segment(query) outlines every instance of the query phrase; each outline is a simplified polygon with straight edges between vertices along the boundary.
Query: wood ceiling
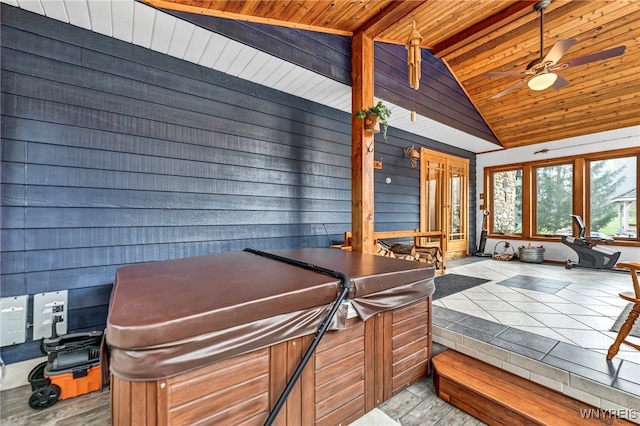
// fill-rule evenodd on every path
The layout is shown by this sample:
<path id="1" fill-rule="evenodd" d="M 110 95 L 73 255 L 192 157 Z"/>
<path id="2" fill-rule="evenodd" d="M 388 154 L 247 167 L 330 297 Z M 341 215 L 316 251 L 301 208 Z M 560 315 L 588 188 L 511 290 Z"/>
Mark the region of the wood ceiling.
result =
<path id="1" fill-rule="evenodd" d="M 530 62 L 540 57 L 540 17 L 533 7 L 536 1 L 490 0 L 432 0 L 424 1 L 352 0 L 232 1 L 210 0 L 143 0 L 154 7 L 350 36 L 363 31 L 380 41 L 405 45 L 414 19 L 423 39 L 422 47 L 429 49 L 445 62 L 505 148 L 527 145 L 632 126 L 640 124 L 640 0 L 553 0 L 544 13 L 544 54 L 559 40 L 574 38 L 578 41 L 568 50 L 559 63 L 625 44 L 626 50 L 622 56 L 560 70 L 556 73 L 571 83 L 559 90 L 531 91 L 526 84 L 499 98 L 491 99 L 494 95 L 521 80 L 522 76 L 490 77 L 482 76 L 488 72 L 525 70 Z"/>

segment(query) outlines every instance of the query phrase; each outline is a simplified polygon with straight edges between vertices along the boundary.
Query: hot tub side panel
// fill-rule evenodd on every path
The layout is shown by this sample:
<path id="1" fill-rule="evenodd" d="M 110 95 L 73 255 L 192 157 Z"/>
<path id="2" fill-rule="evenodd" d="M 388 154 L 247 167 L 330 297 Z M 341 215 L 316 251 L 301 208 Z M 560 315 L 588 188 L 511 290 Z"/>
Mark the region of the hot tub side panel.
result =
<path id="1" fill-rule="evenodd" d="M 338 424 L 349 424 L 365 414 L 365 365 L 367 357 L 373 355 L 365 351 L 365 323 L 356 318 L 352 318 L 348 323 L 346 330 L 325 335 L 317 349 L 314 358 L 314 382 L 313 386 L 314 400 L 313 410 L 314 416 L 313 424 L 320 426 L 330 426 Z"/>
<path id="2" fill-rule="evenodd" d="M 348 321 L 346 330 L 327 332 L 276 419 L 276 425 L 294 425 L 307 424 L 324 425 L 347 424 L 357 419 L 398 392 L 428 375 L 431 352 L 431 298 L 427 297 L 405 307 L 378 313 L 364 322 L 355 317 Z M 314 337 L 309 335 L 218 362 L 178 376 L 158 381 L 138 382 L 124 380 L 112 375 L 112 425 L 179 425 L 197 423 L 223 425 L 262 425 Z"/>
<path id="3" fill-rule="evenodd" d="M 390 394 L 385 394 L 385 400 L 398 393 L 414 383 L 429 375 L 429 364 L 432 349 L 431 298 L 432 297 L 386 313 L 391 322 L 390 357 L 391 359 Z"/>

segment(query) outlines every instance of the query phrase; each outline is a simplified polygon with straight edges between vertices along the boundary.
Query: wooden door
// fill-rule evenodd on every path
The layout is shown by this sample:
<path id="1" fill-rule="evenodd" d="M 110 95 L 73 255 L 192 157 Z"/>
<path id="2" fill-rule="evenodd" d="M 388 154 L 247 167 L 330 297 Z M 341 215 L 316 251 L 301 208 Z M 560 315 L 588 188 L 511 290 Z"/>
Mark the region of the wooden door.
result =
<path id="1" fill-rule="evenodd" d="M 469 160 L 453 156 L 421 148 L 421 204 L 420 231 L 442 231 L 443 235 L 442 249 L 447 258 L 468 255 L 468 234 L 469 230 L 468 217 L 468 187 L 469 183 L 468 170 Z M 434 243 L 433 238 L 421 244 Z"/>

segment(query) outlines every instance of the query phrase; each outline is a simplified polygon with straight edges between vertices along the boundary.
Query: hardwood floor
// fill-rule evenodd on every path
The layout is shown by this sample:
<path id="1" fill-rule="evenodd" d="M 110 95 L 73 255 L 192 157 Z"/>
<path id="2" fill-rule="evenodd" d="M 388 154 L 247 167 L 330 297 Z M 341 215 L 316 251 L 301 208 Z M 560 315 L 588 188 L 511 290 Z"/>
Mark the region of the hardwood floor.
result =
<path id="1" fill-rule="evenodd" d="M 28 404 L 31 389 L 29 385 L 0 392 L 0 425 L 5 426 L 110 426 L 110 405 L 108 387 L 102 391 L 60 401 L 47 409 L 37 410 L 30 408 Z M 404 426 L 446 425 L 451 426 L 476 426 L 485 424 L 437 397 L 433 383 L 432 377 L 430 376 L 401 392 L 378 407 L 384 413 Z M 441 345 L 434 344 L 434 355 L 444 349 Z"/>
<path id="2" fill-rule="evenodd" d="M 31 392 L 29 385 L 18 388 L 0 392 L 0 423 L 4 426 L 110 426 L 109 394 L 108 389 L 58 402 L 51 407 L 43 410 L 32 410 L 27 403 Z M 465 425 L 472 426 L 483 425 L 483 423 L 437 397 L 431 376 L 410 387 L 381 405 L 379 409 L 393 419 L 399 421 L 402 426 L 419 426 L 434 425 L 461 426 Z"/>
<path id="3" fill-rule="evenodd" d="M 378 407 L 380 410 L 403 426 L 427 426 L 431 425 L 446 426 L 481 426 L 486 424 L 454 406 L 439 398 L 435 390 L 432 375 L 413 385 L 385 402 Z"/>
<path id="4" fill-rule="evenodd" d="M 43 426 L 105 426 L 110 425 L 109 392 L 107 387 L 101 392 L 94 392 L 65 400 L 59 401 L 51 407 L 41 410 L 34 410 L 29 406 L 28 401 L 31 394 L 31 387 L 28 385 L 0 392 L 0 423 L 4 426 L 30 426 L 34 425 Z"/>

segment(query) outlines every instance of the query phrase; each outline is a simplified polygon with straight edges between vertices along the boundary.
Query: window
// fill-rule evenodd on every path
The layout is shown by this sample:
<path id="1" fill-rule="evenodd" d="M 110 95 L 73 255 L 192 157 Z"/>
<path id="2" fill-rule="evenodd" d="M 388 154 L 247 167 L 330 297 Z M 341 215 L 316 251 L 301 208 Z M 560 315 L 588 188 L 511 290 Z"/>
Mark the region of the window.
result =
<path id="1" fill-rule="evenodd" d="M 575 231 L 571 215 L 581 216 L 587 228 L 587 235 L 613 239 L 622 244 L 629 242 L 639 246 L 637 204 L 640 196 L 637 191 L 639 183 L 640 151 L 637 147 L 621 150 L 570 157 L 485 168 L 485 185 L 486 207 L 489 211 L 489 232 L 493 234 L 514 234 L 518 237 L 542 240 L 549 238 L 558 240 L 560 235 L 574 235 Z"/>
<path id="2" fill-rule="evenodd" d="M 602 160 L 597 160 L 589 162 L 590 196 L 589 211 L 590 235 L 601 237 L 635 238 L 637 234 L 637 162 L 635 157 L 625 157 Z"/>
<path id="3" fill-rule="evenodd" d="M 521 168 L 516 170 L 500 171 L 493 172 L 492 182 L 494 190 L 493 204 L 490 209 L 493 214 L 492 232 L 506 234 L 515 233 L 522 234 L 522 180 L 523 172 Z"/>
<path id="4" fill-rule="evenodd" d="M 534 203 L 535 209 L 534 213 L 535 229 L 535 234 L 540 235 L 571 235 L 573 232 L 571 227 L 573 210 L 572 202 L 573 186 L 573 167 L 569 163 L 560 165 L 539 167 L 535 167 L 535 199 Z"/>

